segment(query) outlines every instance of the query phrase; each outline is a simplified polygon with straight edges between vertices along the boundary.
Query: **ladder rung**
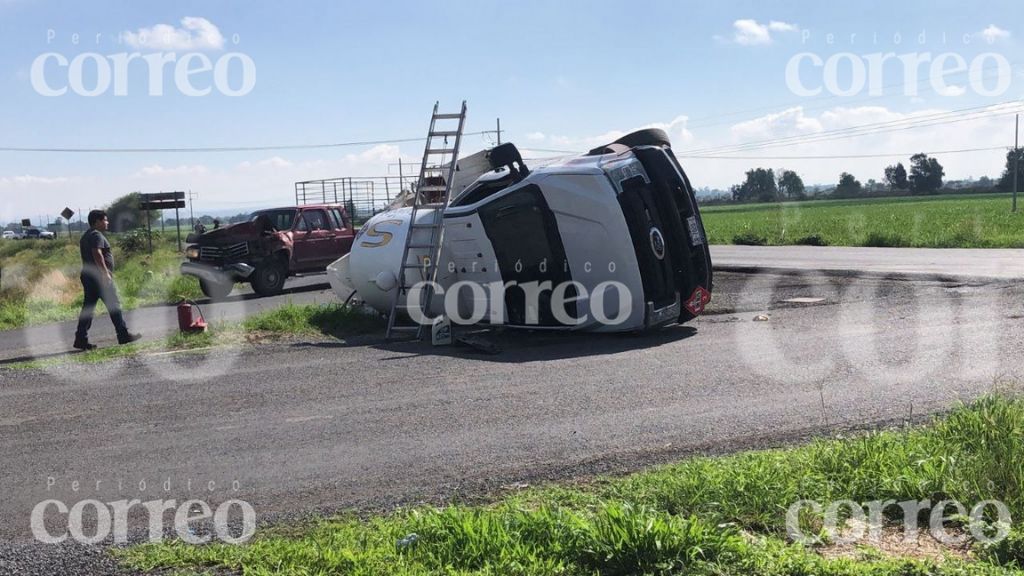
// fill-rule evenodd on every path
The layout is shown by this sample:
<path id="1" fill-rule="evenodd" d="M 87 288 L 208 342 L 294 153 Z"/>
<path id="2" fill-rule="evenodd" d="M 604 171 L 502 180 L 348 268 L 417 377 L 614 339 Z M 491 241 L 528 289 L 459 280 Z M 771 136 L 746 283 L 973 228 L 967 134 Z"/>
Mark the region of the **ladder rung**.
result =
<path id="1" fill-rule="evenodd" d="M 393 325 L 389 328 L 393 331 L 406 331 L 419 330 L 419 326 L 417 325 L 410 326 L 402 325 Z"/>
<path id="2" fill-rule="evenodd" d="M 422 192 L 442 192 L 446 190 L 446 186 L 438 185 L 428 185 L 424 186 L 421 186 L 417 189 Z"/>
<path id="3" fill-rule="evenodd" d="M 413 223 L 410 228 L 417 229 L 432 228 L 436 228 L 440 227 L 441 223 L 423 224 Z"/>
<path id="4" fill-rule="evenodd" d="M 461 113 L 444 113 L 440 114 L 435 114 L 433 119 L 461 119 L 462 117 Z"/>
<path id="5" fill-rule="evenodd" d="M 433 244 L 408 244 L 407 248 L 414 249 L 418 249 L 433 248 L 436 246 Z"/>
<path id="6" fill-rule="evenodd" d="M 448 148 L 440 148 L 438 149 L 429 149 L 426 151 L 428 155 L 437 154 L 441 154 L 446 155 L 454 153 L 454 149 Z"/>
<path id="7" fill-rule="evenodd" d="M 456 129 L 451 131 L 439 131 L 432 132 L 428 135 L 432 137 L 445 136 L 456 136 L 460 134 Z"/>
<path id="8" fill-rule="evenodd" d="M 413 205 L 413 209 L 442 209 L 446 207 L 444 203 L 423 203 L 425 204 Z"/>

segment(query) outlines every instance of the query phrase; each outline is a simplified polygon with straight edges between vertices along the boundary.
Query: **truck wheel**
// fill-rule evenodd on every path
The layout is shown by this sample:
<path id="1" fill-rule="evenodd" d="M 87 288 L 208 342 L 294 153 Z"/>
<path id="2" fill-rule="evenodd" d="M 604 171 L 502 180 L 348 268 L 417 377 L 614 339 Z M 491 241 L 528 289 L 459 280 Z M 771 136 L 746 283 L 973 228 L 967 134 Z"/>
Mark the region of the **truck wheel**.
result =
<path id="1" fill-rule="evenodd" d="M 200 279 L 200 286 L 203 293 L 212 300 L 216 301 L 225 299 L 230 294 L 234 287 L 234 282 L 230 280 L 214 281 L 209 281 L 204 279 Z"/>
<path id="2" fill-rule="evenodd" d="M 251 285 L 254 291 L 261 296 L 275 296 L 280 294 L 283 290 L 285 281 L 286 273 L 285 267 L 278 261 L 268 261 L 258 265 L 250 278 Z"/>
<path id="3" fill-rule="evenodd" d="M 645 129 L 633 132 L 618 139 L 613 143 L 621 144 L 630 148 L 640 146 L 671 146 L 671 141 L 665 132 L 660 129 L 653 128 L 649 129 Z"/>

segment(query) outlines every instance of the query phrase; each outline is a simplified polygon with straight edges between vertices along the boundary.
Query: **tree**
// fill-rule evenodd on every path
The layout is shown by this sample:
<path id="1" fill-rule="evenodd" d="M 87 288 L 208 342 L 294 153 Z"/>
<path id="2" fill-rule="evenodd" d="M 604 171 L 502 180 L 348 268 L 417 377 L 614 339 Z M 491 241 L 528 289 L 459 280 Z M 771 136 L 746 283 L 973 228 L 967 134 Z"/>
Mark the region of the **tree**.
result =
<path id="1" fill-rule="evenodd" d="M 780 172 L 777 182 L 779 195 L 791 199 L 806 199 L 806 190 L 803 182 L 800 176 L 793 171 L 784 169 Z"/>
<path id="2" fill-rule="evenodd" d="M 943 182 L 944 170 L 937 160 L 929 157 L 922 152 L 911 157 L 911 169 L 909 177 L 910 190 L 914 194 L 919 194 L 934 193 L 942 187 Z"/>
<path id="3" fill-rule="evenodd" d="M 999 181 L 998 188 L 1002 191 L 1013 191 L 1014 179 L 1015 160 L 1019 158 L 1020 162 L 1016 165 L 1017 173 L 1017 182 L 1018 188 L 1024 186 L 1024 148 L 1016 148 L 1007 152 L 1005 169 Z"/>
<path id="4" fill-rule="evenodd" d="M 115 232 L 123 232 L 147 225 L 147 212 L 138 210 L 141 197 L 139 192 L 132 192 L 113 201 L 106 210 L 110 224 L 110 231 Z M 152 211 L 149 216 L 153 224 L 158 224 L 162 216 L 161 211 Z"/>
<path id="5" fill-rule="evenodd" d="M 775 179 L 774 171 L 770 169 L 757 168 L 746 172 L 746 180 L 743 184 L 732 187 L 733 200 L 740 202 L 770 202 L 778 200 L 778 191 Z"/>
<path id="6" fill-rule="evenodd" d="M 839 182 L 835 191 L 834 195 L 839 198 L 848 198 L 860 196 L 862 192 L 862 184 L 852 175 L 843 171 L 840 177 Z"/>
<path id="7" fill-rule="evenodd" d="M 908 190 L 909 186 L 908 178 L 906 170 L 902 163 L 898 163 L 894 166 L 888 166 L 885 170 L 885 180 L 890 189 L 903 191 Z"/>

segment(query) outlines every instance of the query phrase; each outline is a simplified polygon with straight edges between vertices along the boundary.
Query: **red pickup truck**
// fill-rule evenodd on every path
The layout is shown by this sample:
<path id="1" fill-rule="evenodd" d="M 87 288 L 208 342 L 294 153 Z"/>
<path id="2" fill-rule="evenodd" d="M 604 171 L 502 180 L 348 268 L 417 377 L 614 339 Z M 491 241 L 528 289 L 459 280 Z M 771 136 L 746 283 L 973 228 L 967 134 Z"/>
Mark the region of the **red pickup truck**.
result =
<path id="1" fill-rule="evenodd" d="M 181 264 L 181 274 L 198 278 L 204 294 L 213 299 L 224 299 L 238 282 L 249 282 L 256 293 L 265 296 L 281 294 L 288 276 L 324 272 L 327 266 L 351 250 L 355 234 L 350 219 L 341 204 L 318 204 L 262 210 L 253 213 L 248 221 L 231 225 L 204 233 L 188 235 L 187 261 Z"/>

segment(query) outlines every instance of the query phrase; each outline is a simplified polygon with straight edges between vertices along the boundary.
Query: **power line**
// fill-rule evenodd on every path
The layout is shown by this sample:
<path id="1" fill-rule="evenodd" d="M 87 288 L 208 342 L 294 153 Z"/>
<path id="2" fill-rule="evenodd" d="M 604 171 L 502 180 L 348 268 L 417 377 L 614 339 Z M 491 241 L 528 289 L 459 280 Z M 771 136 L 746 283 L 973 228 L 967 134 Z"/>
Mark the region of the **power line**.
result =
<path id="1" fill-rule="evenodd" d="M 807 99 L 749 109 L 740 111 L 689 119 L 698 123 L 694 124 L 687 123 L 687 128 L 709 127 L 734 122 L 733 120 L 715 123 L 700 123 L 701 121 L 736 116 L 753 112 L 761 112 L 781 108 L 789 108 L 807 103 L 833 99 L 842 97 L 840 95 L 830 94 Z M 895 87 L 904 87 L 938 78 L 957 76 L 964 74 L 971 74 L 970 69 L 960 72 L 931 76 L 912 82 L 894 83 L 880 87 L 882 91 Z M 856 103 L 899 96 L 899 93 L 885 94 L 849 101 L 847 103 Z M 1000 74 L 981 79 L 983 80 L 1013 75 L 1013 68 L 1018 62 L 1009 63 L 1010 69 L 1009 74 Z M 982 67 L 979 71 L 983 72 L 987 70 L 998 69 L 999 65 Z M 812 110 L 830 107 L 832 103 L 818 106 L 805 109 Z M 920 90 L 924 92 L 935 91 L 934 86 Z"/>
<path id="2" fill-rule="evenodd" d="M 699 155 L 725 153 L 762 148 L 794 145 L 824 140 L 841 139 L 849 137 L 881 133 L 919 127 L 931 126 L 962 121 L 956 119 L 981 114 L 978 118 L 996 116 L 1000 115 L 1011 108 L 998 109 L 999 106 L 1010 106 L 1019 105 L 1020 101 L 1009 101 L 991 105 L 990 104 L 957 110 L 941 112 L 888 121 L 865 124 L 827 131 L 783 137 L 701 149 L 685 150 L 680 153 L 691 155 Z M 839 138 L 830 138 L 839 134 Z"/>
<path id="3" fill-rule="evenodd" d="M 954 150 L 905 152 L 901 153 L 884 153 L 853 155 L 826 155 L 804 156 L 690 156 L 677 154 L 676 157 L 694 160 L 702 160 L 706 159 L 717 160 L 806 160 L 837 159 L 880 158 L 911 156 L 918 153 L 922 153 L 930 155 L 984 152 L 1009 149 L 1006 145 L 996 147 L 978 148 Z"/>
<path id="4" fill-rule="evenodd" d="M 850 134 L 816 137 L 810 137 L 798 141 L 756 146 L 749 146 L 720 152 L 729 153 L 804 145 L 814 143 L 851 139 L 863 136 L 875 135 L 917 129 L 953 124 L 963 122 L 992 118 L 1016 113 L 1020 108 L 992 114 L 977 115 L 977 113 L 972 114 L 973 117 L 966 117 L 947 119 L 884 129 L 877 129 Z"/>
<path id="5" fill-rule="evenodd" d="M 38 148 L 16 147 L 0 147 L 0 152 L 62 153 L 203 153 L 242 152 L 284 150 L 302 150 L 347 147 L 423 142 L 426 138 L 414 138 L 320 144 L 255 146 L 245 147 L 208 147 L 186 148 Z M 494 131 L 480 131 L 464 134 L 464 136 L 471 136 L 492 133 Z"/>

